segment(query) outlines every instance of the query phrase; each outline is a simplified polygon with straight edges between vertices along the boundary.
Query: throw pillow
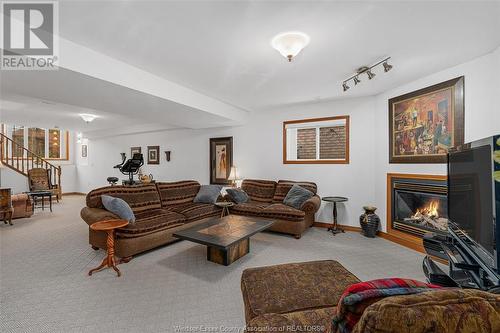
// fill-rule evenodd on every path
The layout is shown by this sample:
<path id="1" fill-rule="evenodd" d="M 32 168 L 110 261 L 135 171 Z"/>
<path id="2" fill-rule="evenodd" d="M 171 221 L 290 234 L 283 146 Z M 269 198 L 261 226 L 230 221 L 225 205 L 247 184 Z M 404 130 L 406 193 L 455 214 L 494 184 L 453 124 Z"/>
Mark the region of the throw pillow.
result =
<path id="1" fill-rule="evenodd" d="M 237 204 L 244 203 L 249 201 L 249 197 L 247 193 L 244 190 L 235 188 L 227 188 L 226 191 L 230 199 L 236 203 Z"/>
<path id="2" fill-rule="evenodd" d="M 129 221 L 129 223 L 135 223 L 136 218 L 132 210 L 126 201 L 122 199 L 106 195 L 102 195 L 101 198 L 103 205 L 105 209 L 117 215 L 122 219 Z"/>
<path id="3" fill-rule="evenodd" d="M 314 193 L 308 190 L 307 189 L 296 184 L 294 184 L 289 191 L 283 201 L 284 204 L 292 207 L 298 209 L 300 209 L 304 203 L 306 201 L 315 195 L 314 194 Z"/>
<path id="4" fill-rule="evenodd" d="M 193 201 L 193 202 L 198 203 L 202 203 L 215 204 L 220 194 L 222 187 L 223 186 L 217 185 L 202 185 L 199 190 L 199 191 Z"/>

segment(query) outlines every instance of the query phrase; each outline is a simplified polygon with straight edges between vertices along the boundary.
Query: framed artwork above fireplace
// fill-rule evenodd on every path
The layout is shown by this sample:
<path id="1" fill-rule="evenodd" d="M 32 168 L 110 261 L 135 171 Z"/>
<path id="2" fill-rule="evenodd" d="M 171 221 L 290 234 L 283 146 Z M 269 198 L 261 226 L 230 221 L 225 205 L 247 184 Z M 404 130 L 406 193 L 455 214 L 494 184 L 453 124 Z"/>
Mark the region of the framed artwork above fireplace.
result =
<path id="1" fill-rule="evenodd" d="M 453 79 L 390 99 L 389 104 L 389 163 L 446 163 L 447 150 L 464 144 L 464 76 Z"/>

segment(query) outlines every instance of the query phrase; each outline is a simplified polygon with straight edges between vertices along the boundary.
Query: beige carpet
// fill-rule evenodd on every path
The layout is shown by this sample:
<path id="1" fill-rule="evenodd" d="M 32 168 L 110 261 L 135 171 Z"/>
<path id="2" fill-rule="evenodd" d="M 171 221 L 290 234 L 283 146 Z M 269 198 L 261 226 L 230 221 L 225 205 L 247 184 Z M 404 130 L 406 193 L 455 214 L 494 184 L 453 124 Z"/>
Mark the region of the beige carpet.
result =
<path id="1" fill-rule="evenodd" d="M 336 259 L 361 279 L 370 279 L 393 276 L 424 279 L 421 267 L 423 255 L 379 238 L 369 239 L 351 232 L 332 237 L 325 229 L 312 228 L 299 241 L 288 236 L 271 233 L 259 233 L 251 239 L 251 253 L 228 267 L 222 266 L 206 261 L 205 247 L 185 241 L 166 246 L 136 257 L 127 264 L 119 265 L 123 275 L 119 278 L 110 270 L 95 273 L 91 278 L 87 274 L 88 270 L 99 264 L 104 255 L 104 251 L 94 251 L 89 247 L 87 225 L 80 219 L 79 212 L 84 203 L 84 196 L 68 196 L 59 204 L 54 204 L 54 213 L 38 211 L 29 219 L 14 220 L 14 226 L 0 225 L 0 285 L 1 291 L 0 332 L 198 332 L 210 330 L 214 332 L 238 332 L 245 322 L 240 287 L 241 272 L 248 267 L 323 259 Z"/>

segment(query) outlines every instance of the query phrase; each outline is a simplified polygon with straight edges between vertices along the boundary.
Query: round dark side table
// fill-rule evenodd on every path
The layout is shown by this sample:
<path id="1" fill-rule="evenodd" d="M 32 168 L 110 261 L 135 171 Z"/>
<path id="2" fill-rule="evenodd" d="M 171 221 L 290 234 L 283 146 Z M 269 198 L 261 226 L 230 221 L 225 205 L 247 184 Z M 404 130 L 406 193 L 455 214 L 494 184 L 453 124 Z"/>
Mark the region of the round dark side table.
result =
<path id="1" fill-rule="evenodd" d="M 345 231 L 341 228 L 338 226 L 337 215 L 337 203 L 344 202 L 348 201 L 348 198 L 339 196 L 331 196 L 327 197 L 323 197 L 322 200 L 326 202 L 330 202 L 333 203 L 333 226 L 329 228 L 328 227 L 328 231 L 331 231 L 334 236 L 338 233 L 344 233 Z"/>

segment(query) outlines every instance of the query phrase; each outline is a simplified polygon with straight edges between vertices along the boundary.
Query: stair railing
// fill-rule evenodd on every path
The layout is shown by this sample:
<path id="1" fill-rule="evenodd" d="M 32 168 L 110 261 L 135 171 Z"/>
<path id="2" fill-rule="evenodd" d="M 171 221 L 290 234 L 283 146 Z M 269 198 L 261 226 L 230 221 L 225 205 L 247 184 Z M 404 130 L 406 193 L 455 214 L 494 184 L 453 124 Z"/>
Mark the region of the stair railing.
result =
<path id="1" fill-rule="evenodd" d="M 28 175 L 28 170 L 35 168 L 43 168 L 49 170 L 49 174 L 52 185 L 57 185 L 58 191 L 58 199 L 61 195 L 61 166 L 57 166 L 49 162 L 44 158 L 34 153 L 0 132 L 0 160 L 3 165 L 27 177 Z"/>

